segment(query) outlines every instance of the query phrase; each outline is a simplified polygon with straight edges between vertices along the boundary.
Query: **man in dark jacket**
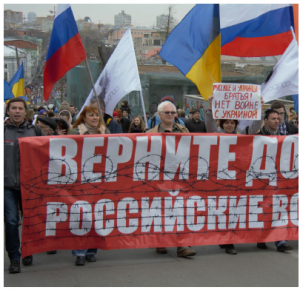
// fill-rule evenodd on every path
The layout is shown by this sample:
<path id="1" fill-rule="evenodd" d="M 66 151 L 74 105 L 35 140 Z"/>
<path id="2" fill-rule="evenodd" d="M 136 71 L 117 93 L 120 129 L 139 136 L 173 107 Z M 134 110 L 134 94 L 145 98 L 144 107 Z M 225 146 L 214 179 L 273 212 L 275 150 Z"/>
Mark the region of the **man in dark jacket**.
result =
<path id="1" fill-rule="evenodd" d="M 192 119 L 187 120 L 185 123 L 186 128 L 190 131 L 188 132 L 207 132 L 206 127 L 204 122 L 200 120 L 200 111 L 199 109 L 195 109 L 191 112 L 192 114 Z"/>
<path id="2" fill-rule="evenodd" d="M 113 119 L 113 117 L 108 114 L 105 113 L 105 104 L 103 100 L 99 98 L 99 102 L 101 107 L 101 111 L 105 124 L 105 126 L 109 129 L 110 133 L 114 134 L 123 133 L 122 130 L 121 126 Z M 96 100 L 94 98 L 90 103 L 91 106 L 96 106 L 98 109 L 98 105 Z"/>
<path id="3" fill-rule="evenodd" d="M 277 111 L 277 110 L 270 109 L 265 112 L 264 122 L 265 124 L 261 129 L 258 134 L 261 135 L 288 135 L 286 134 L 282 134 L 278 129 L 280 121 L 280 115 Z M 288 244 L 285 240 L 281 240 L 283 241 L 276 241 L 275 243 L 278 252 L 283 252 L 288 251 L 293 249 L 293 247 Z M 267 247 L 265 243 L 259 243 L 258 242 L 257 247 L 262 249 L 266 249 Z"/>
<path id="4" fill-rule="evenodd" d="M 44 135 L 41 130 L 28 123 L 25 118 L 26 110 L 26 102 L 20 98 L 14 98 L 9 101 L 7 105 L 6 111 L 9 117 L 6 121 L 4 127 L 4 211 L 5 233 L 5 238 L 6 250 L 10 259 L 9 273 L 20 273 L 20 264 L 21 254 L 19 250 L 20 246 L 19 229 L 18 231 L 19 221 L 19 207 L 21 208 L 20 174 L 20 154 L 18 138 L 23 137 L 29 137 L 33 136 Z M 27 256 L 22 261 L 23 265 L 32 265 L 32 256 Z"/>
<path id="5" fill-rule="evenodd" d="M 282 133 L 284 135 L 289 135 L 298 134 L 298 129 L 295 125 L 287 123 L 285 120 L 286 113 L 284 104 L 282 102 L 278 101 L 277 101 L 272 104 L 271 109 L 276 110 L 279 115 L 279 120 L 278 131 Z"/>

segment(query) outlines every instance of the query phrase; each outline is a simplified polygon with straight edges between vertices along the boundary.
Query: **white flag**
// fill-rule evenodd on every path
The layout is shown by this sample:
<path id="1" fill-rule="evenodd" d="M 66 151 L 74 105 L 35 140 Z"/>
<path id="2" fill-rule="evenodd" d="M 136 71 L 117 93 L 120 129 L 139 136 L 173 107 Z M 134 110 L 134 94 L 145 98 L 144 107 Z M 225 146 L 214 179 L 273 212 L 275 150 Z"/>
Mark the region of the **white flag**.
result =
<path id="1" fill-rule="evenodd" d="M 261 85 L 261 91 L 264 101 L 267 102 L 285 96 L 291 95 L 298 94 L 298 47 L 297 43 L 295 39 L 293 39 L 289 46 L 274 67 L 271 77 Z"/>
<path id="2" fill-rule="evenodd" d="M 113 111 L 117 103 L 126 95 L 132 91 L 141 91 L 141 87 L 133 43 L 130 28 L 124 34 L 109 59 L 95 84 L 95 89 L 98 97 L 104 100 L 105 106 L 105 113 L 113 116 Z M 87 98 L 83 106 L 77 116 L 78 117 L 84 106 L 88 106 L 94 95 L 93 88 Z"/>

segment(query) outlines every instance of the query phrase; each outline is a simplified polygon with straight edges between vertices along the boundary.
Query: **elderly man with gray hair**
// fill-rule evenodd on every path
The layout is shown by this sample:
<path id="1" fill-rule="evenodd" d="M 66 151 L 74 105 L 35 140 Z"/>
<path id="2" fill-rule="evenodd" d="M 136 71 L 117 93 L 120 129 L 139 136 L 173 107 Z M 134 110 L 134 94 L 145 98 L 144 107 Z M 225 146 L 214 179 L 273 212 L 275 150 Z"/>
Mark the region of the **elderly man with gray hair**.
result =
<path id="1" fill-rule="evenodd" d="M 158 125 L 146 132 L 149 133 L 157 133 L 161 132 L 174 133 L 189 133 L 188 129 L 184 126 L 180 124 L 174 123 L 175 113 L 176 115 L 176 109 L 175 105 L 171 102 L 167 101 L 163 101 L 158 107 L 158 111 L 159 117 L 161 121 Z M 179 257 L 183 257 L 192 256 L 196 255 L 196 251 L 187 246 L 185 247 L 177 247 L 177 254 Z M 168 250 L 164 247 L 159 247 L 161 248 L 156 248 L 157 253 L 162 254 L 166 254 Z"/>
<path id="2" fill-rule="evenodd" d="M 181 124 L 175 123 L 174 122 L 176 112 L 176 108 L 174 104 L 172 102 L 168 101 L 163 101 L 165 102 L 160 103 L 158 107 L 158 115 L 160 119 L 161 122 L 153 128 L 148 131 L 148 133 L 160 132 L 187 133 L 189 132 L 187 128 Z"/>

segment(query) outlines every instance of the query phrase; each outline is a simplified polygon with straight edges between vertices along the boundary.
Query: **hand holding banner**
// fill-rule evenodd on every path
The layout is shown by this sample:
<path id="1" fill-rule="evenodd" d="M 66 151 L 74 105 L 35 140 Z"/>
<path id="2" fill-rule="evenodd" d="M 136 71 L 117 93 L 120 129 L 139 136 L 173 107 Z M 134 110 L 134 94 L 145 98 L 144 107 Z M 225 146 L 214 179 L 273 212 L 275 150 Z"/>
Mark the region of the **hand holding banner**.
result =
<path id="1" fill-rule="evenodd" d="M 212 106 L 213 116 L 214 119 L 229 119 L 252 120 L 261 120 L 261 102 L 260 98 L 261 94 L 260 85 L 245 84 L 225 83 L 213 83 L 213 94 L 214 98 L 212 102 Z"/>

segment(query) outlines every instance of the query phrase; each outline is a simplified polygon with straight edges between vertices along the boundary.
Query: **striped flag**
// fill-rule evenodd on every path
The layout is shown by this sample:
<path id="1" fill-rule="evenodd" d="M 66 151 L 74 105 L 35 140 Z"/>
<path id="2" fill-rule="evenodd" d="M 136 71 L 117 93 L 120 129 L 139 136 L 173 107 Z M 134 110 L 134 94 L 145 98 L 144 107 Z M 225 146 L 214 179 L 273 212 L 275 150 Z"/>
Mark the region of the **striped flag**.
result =
<path id="1" fill-rule="evenodd" d="M 291 42 L 293 38 L 290 27 L 294 27 L 293 4 L 220 4 L 220 11 L 221 45 L 221 54 L 242 57 L 262 57 L 267 56 L 282 55 Z"/>
<path id="2" fill-rule="evenodd" d="M 219 4 L 197 4 L 173 30 L 165 42 L 159 54 L 163 59 L 177 67 L 188 79 L 195 83 L 200 93 L 206 101 L 212 93 L 213 89 L 212 83 L 221 82 L 221 67 L 220 62 L 221 40 L 220 31 Z"/>
<path id="3" fill-rule="evenodd" d="M 81 62 L 86 59 L 86 55 L 70 5 L 68 4 L 58 4 L 54 22 L 47 54 L 46 63 L 45 63 L 43 80 L 44 86 L 44 99 L 48 100 L 49 97 L 54 84 L 68 71 Z"/>
<path id="4" fill-rule="evenodd" d="M 11 89 L 14 96 L 15 97 L 25 96 L 24 95 L 24 78 L 23 61 L 20 67 L 19 67 L 17 71 L 9 82 L 9 85 Z"/>

